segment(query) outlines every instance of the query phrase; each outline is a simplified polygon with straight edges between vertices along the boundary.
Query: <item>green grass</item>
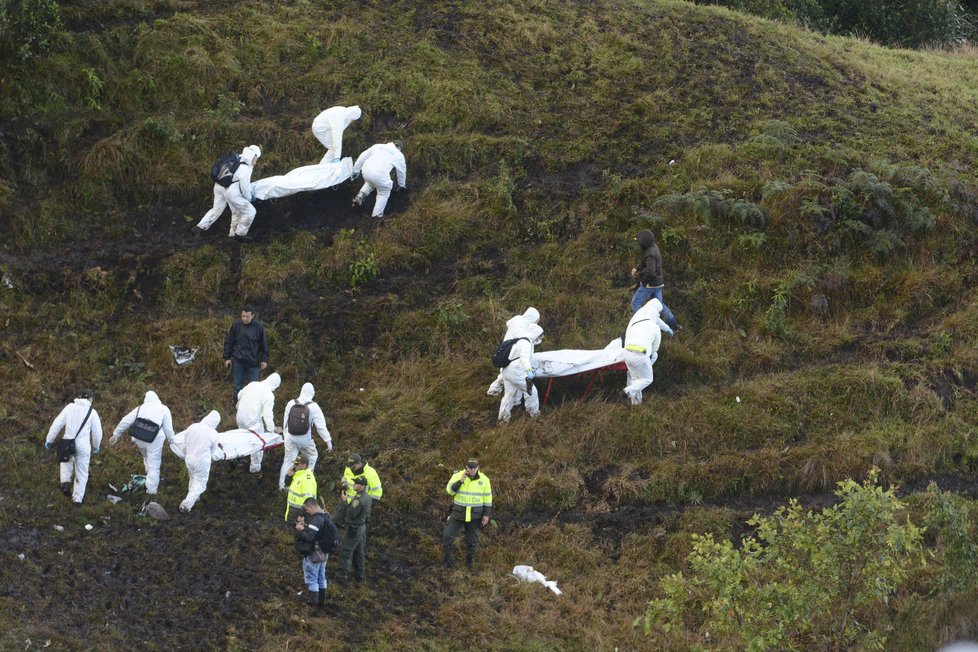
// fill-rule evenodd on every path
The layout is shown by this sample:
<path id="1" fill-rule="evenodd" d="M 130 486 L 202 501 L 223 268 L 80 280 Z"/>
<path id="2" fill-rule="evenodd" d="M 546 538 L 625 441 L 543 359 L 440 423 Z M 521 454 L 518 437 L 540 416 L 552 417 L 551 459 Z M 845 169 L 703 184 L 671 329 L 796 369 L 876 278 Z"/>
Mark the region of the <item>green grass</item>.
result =
<path id="1" fill-rule="evenodd" d="M 60 511 L 51 460 L 37 452 L 42 431 L 78 385 L 94 385 L 109 430 L 148 388 L 160 393 L 181 429 L 215 407 L 228 425 L 230 384 L 219 356 L 224 334 L 242 303 L 254 302 L 269 332 L 273 368 L 284 376 L 278 409 L 308 380 L 315 383 L 338 449 L 319 474 L 323 485 L 339 475 L 341 456 L 356 449 L 371 455 L 388 488 L 369 557 L 382 576 L 358 609 L 388 610 L 369 631 L 336 624 L 339 644 L 374 649 L 450 649 L 463 639 L 483 649 L 633 649 L 654 644 L 632 628 L 657 577 L 683 562 L 691 531 L 731 535 L 758 502 L 832 490 L 836 481 L 879 467 L 885 480 L 901 483 L 942 475 L 969 476 L 977 460 L 975 254 L 978 68 L 974 55 L 890 50 L 682 2 L 441 4 L 253 3 L 208 7 L 174 1 L 63 3 L 66 30 L 32 67 L 7 61 L 0 113 L 0 240 L 13 289 L 0 288 L 0 380 L 4 387 L 0 473 L 11 490 L 0 511 L 12 532 L 29 531 L 36 498 Z M 546 348 L 598 348 L 619 335 L 627 320 L 633 233 L 646 226 L 656 231 L 665 257 L 666 299 L 686 328 L 663 344 L 645 406 L 632 410 L 621 400 L 622 374 L 610 374 L 580 403 L 585 384 L 555 381 L 557 402 L 538 419 L 496 426 L 489 357 L 508 317 L 534 304 L 542 313 Z M 223 243 L 223 221 L 199 244 L 186 231 L 210 205 L 209 166 L 219 154 L 256 141 L 263 149 L 261 176 L 278 174 L 322 156 L 308 125 L 323 107 L 355 103 L 365 111 L 345 134 L 344 153 L 354 156 L 374 142 L 403 139 L 412 189 L 378 226 L 344 207 L 346 187 L 320 205 L 271 202 L 258 210 L 271 235 L 238 249 Z M 162 555 L 167 564 L 218 515 L 255 543 L 223 562 L 206 552 L 179 572 L 191 575 L 214 563 L 236 573 L 260 549 L 265 566 L 249 574 L 248 600 L 269 608 L 259 627 L 232 614 L 215 647 L 272 649 L 311 642 L 318 632 L 296 612 L 298 578 L 287 535 L 275 530 L 280 497 L 221 470 L 201 512 Z M 478 454 L 495 487 L 500 524 L 485 537 L 476 578 L 436 572 L 444 487 L 449 472 Z M 887 615 L 896 626 L 891 649 L 935 648 L 948 629 L 957 631 L 975 596 L 929 594 L 919 580 Z M 112 536 L 138 547 L 143 539 L 115 524 L 135 517 L 101 502 L 97 492 L 137 468 L 134 451 L 116 447 L 93 472 L 92 500 L 72 522 L 111 516 Z M 102 627 L 91 610 L 70 631 L 122 649 L 146 637 L 115 615 Z M 6 601 L 4 647 L 62 635 Z M 561 600 L 505 576 L 515 563 L 532 563 L 567 587 Z M 186 479 L 180 463 L 167 453 L 163 503 L 175 507 Z M 323 213 L 318 227 L 294 230 L 285 214 L 298 207 Z M 193 365 L 175 368 L 167 344 L 201 346 Z M 178 580 L 166 600 L 200 599 Z M 42 572 L 52 534 L 36 533 Z"/>

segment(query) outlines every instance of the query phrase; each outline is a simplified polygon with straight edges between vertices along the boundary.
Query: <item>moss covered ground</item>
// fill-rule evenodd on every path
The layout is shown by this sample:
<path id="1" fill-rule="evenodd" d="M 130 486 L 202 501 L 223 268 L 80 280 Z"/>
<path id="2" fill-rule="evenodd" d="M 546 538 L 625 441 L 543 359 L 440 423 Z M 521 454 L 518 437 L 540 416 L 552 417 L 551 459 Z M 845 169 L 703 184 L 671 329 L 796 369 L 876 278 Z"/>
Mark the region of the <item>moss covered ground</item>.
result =
<path id="1" fill-rule="evenodd" d="M 78 0 L 61 3 L 63 28 L 51 34 L 52 49 L 26 63 L 9 56 L 0 72 L 0 268 L 13 287 L 0 287 L 0 488 L 0 648 L 51 643 L 60 649 L 197 648 L 455 649 L 655 649 L 665 644 L 633 628 L 660 575 L 680 567 L 693 531 L 737 535 L 749 515 L 797 496 L 818 505 L 838 482 L 878 466 L 885 481 L 921 487 L 933 477 L 969 494 L 978 453 L 976 241 L 978 64 L 973 54 L 892 50 L 678 1 L 438 3 Z M 192 514 L 159 524 L 137 516 L 139 497 L 111 506 L 103 494 L 139 470 L 133 446 L 104 447 L 93 468 L 87 504 L 74 512 L 57 491 L 55 462 L 40 446 L 50 421 L 79 386 L 92 386 L 108 429 L 153 388 L 183 427 L 215 408 L 231 428 L 230 383 L 220 359 L 223 335 L 244 302 L 254 303 L 269 333 L 280 406 L 311 380 L 338 448 L 316 468 L 324 494 L 351 450 L 367 454 L 385 482 L 385 497 L 371 524 L 367 588 L 343 595 L 333 616 L 307 618 L 296 594 L 302 582 L 273 478 L 215 464 L 209 491 Z M 582 399 L 586 382 L 557 380 L 541 418 L 496 426 L 489 357 L 508 317 L 532 304 L 542 312 L 546 348 L 603 348 L 627 323 L 633 233 L 646 226 L 657 232 L 665 260 L 667 301 L 685 328 L 662 346 L 644 406 L 634 410 L 622 399 L 623 374 L 608 374 Z M 211 202 L 209 166 L 219 154 L 255 141 L 264 152 L 257 177 L 278 174 L 322 157 L 309 125 L 319 110 L 359 103 L 365 116 L 346 131 L 343 150 L 354 155 L 373 143 L 403 139 L 411 190 L 394 195 L 383 222 L 349 207 L 357 185 L 258 204 L 254 243 L 237 245 L 223 235 L 227 216 L 199 241 L 189 231 Z M 474 454 L 492 479 L 497 507 L 473 576 L 438 568 L 445 481 Z M 890 603 L 891 649 L 927 649 L 956 636 L 976 635 L 975 595 L 929 592 L 925 576 Z M 167 452 L 160 502 L 173 513 L 185 491 L 187 471 Z M 530 563 L 562 584 L 562 599 L 506 576 L 517 563 Z M 195 363 L 176 368 L 168 344 L 200 346 Z"/>

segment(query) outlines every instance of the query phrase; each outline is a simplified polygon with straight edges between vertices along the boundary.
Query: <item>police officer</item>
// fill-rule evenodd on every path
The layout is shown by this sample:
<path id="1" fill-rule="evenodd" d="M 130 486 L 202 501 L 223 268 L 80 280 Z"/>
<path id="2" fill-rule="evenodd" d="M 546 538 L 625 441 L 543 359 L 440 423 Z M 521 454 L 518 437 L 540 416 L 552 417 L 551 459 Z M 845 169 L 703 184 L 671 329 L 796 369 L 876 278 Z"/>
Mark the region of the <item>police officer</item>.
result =
<path id="1" fill-rule="evenodd" d="M 378 502 L 382 499 L 383 489 L 379 476 L 376 470 L 368 464 L 364 462 L 360 454 L 354 453 L 348 458 L 347 462 L 348 466 L 344 470 L 344 475 L 340 482 L 341 486 L 344 490 L 347 498 L 347 502 L 354 496 L 355 492 L 353 488 L 353 479 L 357 476 L 363 476 L 367 481 L 367 493 L 374 503 Z"/>
<path id="2" fill-rule="evenodd" d="M 309 468 L 309 460 L 304 454 L 298 454 L 292 467 L 292 480 L 289 490 L 287 502 L 287 510 L 285 514 L 285 521 L 291 524 L 295 522 L 296 517 L 303 513 L 303 506 L 307 498 L 316 498 L 318 490 L 317 482 L 313 473 Z"/>
<path id="3" fill-rule="evenodd" d="M 453 497 L 453 506 L 443 533 L 444 560 L 443 566 L 450 569 L 453 565 L 453 551 L 454 543 L 460 529 L 465 528 L 468 544 L 466 559 L 466 565 L 471 570 L 473 565 L 480 527 L 489 523 L 492 506 L 492 496 L 490 480 L 485 474 L 480 473 L 478 459 L 469 459 L 464 470 L 456 472 L 450 479 L 446 487 L 447 493 Z"/>
<path id="4" fill-rule="evenodd" d="M 357 581 L 362 583 L 365 579 L 365 559 L 366 525 L 371 511 L 372 499 L 367 492 L 367 479 L 362 476 L 357 476 L 352 481 L 354 496 L 348 500 L 341 500 L 335 512 L 334 522 L 338 528 L 345 529 L 340 546 L 340 568 L 337 574 L 337 580 L 342 586 L 347 583 L 352 564 Z"/>

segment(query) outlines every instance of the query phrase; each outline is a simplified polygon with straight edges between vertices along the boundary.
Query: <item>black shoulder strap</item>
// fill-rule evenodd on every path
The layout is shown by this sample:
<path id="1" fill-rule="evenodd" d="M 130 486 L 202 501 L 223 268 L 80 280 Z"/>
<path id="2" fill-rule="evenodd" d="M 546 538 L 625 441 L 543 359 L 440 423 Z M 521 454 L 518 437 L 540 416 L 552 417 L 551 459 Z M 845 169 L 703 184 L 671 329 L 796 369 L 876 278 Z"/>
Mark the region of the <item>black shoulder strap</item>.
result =
<path id="1" fill-rule="evenodd" d="M 85 424 L 86 424 L 90 416 L 94 406 L 90 404 L 89 409 L 84 419 L 75 435 L 72 439 L 73 440 L 77 438 Z"/>

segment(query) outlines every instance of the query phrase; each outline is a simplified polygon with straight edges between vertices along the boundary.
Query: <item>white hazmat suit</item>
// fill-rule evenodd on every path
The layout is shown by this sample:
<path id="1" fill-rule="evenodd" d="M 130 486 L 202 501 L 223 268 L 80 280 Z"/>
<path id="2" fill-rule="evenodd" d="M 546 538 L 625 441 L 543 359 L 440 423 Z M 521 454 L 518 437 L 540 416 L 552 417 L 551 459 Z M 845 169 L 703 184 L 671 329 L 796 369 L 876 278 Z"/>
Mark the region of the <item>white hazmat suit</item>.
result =
<path id="1" fill-rule="evenodd" d="M 542 339 L 543 331 L 541 327 L 535 324 L 528 324 L 525 331 L 517 337 L 526 338 L 517 341 L 513 346 L 509 354 L 510 363 L 502 372 L 504 390 L 499 409 L 498 420 L 509 423 L 512 409 L 522 400 L 527 413 L 532 417 L 538 416 L 540 412 L 538 392 L 530 381 L 532 377 L 534 368 L 533 361 L 534 345 Z"/>
<path id="2" fill-rule="evenodd" d="M 315 393 L 312 383 L 305 383 L 302 387 L 298 399 L 292 399 L 286 405 L 282 428 L 284 440 L 284 456 L 279 479 L 279 488 L 284 490 L 286 477 L 299 452 L 308 460 L 309 471 L 314 471 L 318 456 L 318 451 L 312 436 L 312 428 L 314 427 L 322 440 L 326 443 L 328 451 L 332 451 L 333 446 L 331 438 L 322 409 L 313 400 Z M 309 409 L 309 428 L 303 435 L 292 435 L 288 429 L 288 422 L 290 410 L 297 403 L 306 405 Z"/>
<path id="3" fill-rule="evenodd" d="M 502 341 L 504 342 L 514 338 L 522 336 L 529 326 L 538 324 L 540 317 L 539 311 L 533 307 L 529 307 L 523 314 L 514 316 L 506 322 L 506 331 Z M 503 390 L 503 382 L 502 369 L 500 373 L 487 390 L 487 394 L 491 396 L 499 395 Z"/>
<path id="4" fill-rule="evenodd" d="M 362 113 L 359 106 L 346 107 L 340 106 L 335 106 L 321 112 L 314 120 L 312 124 L 312 132 L 327 150 L 326 155 L 321 160 L 320 164 L 339 161 L 342 154 L 342 139 L 344 130 L 354 121 L 360 119 Z"/>
<path id="5" fill-rule="evenodd" d="M 133 425 L 137 417 L 147 419 L 160 426 L 160 431 L 153 442 L 146 442 L 135 438 L 131 439 L 142 455 L 146 474 L 146 493 L 152 495 L 157 493 L 160 481 L 160 468 L 164 443 L 173 439 L 174 433 L 171 412 L 160 400 L 156 393 L 152 391 L 147 391 L 142 405 L 134 409 L 121 420 L 115 429 L 110 440 L 110 445 L 115 445 L 122 435 L 126 431 Z"/>
<path id="6" fill-rule="evenodd" d="M 398 147 L 393 143 L 374 145 L 362 153 L 354 163 L 353 174 L 362 173 L 364 183 L 354 201 L 354 205 L 360 205 L 376 189 L 377 195 L 372 213 L 372 217 L 383 217 L 384 211 L 393 187 L 391 176 L 392 169 L 396 171 L 397 183 L 400 188 L 406 188 L 406 160 Z"/>
<path id="7" fill-rule="evenodd" d="M 93 452 L 97 453 L 100 447 L 103 433 L 100 419 L 96 410 L 92 409 L 90 415 L 91 401 L 86 398 L 76 398 L 72 403 L 64 407 L 50 427 L 45 442 L 46 446 L 53 444 L 60 432 L 64 429 L 64 439 L 75 439 L 75 453 L 68 462 L 60 463 L 60 482 L 63 484 L 71 482 L 73 477 L 72 500 L 79 505 L 83 501 L 87 484 L 90 458 Z"/>
<path id="8" fill-rule="evenodd" d="M 237 427 L 244 429 L 251 430 L 260 434 L 267 432 L 274 432 L 274 392 L 282 382 L 279 373 L 274 373 L 262 381 L 253 381 L 239 391 L 236 416 Z M 263 451 L 259 451 L 251 455 L 250 472 L 258 474 L 261 470 L 261 464 L 263 457 Z"/>
<path id="9" fill-rule="evenodd" d="M 178 436 L 182 436 L 184 443 L 185 463 L 187 467 L 189 476 L 188 494 L 178 508 L 183 512 L 189 512 L 194 506 L 207 487 L 212 458 L 218 451 L 218 434 L 216 429 L 220 422 L 220 414 L 216 411 L 211 411 L 203 420 L 192 425 Z"/>
<path id="10" fill-rule="evenodd" d="M 251 202 L 253 195 L 251 184 L 251 177 L 255 163 L 261 155 L 260 147 L 251 144 L 241 151 L 241 162 L 234 174 L 232 184 L 227 188 L 215 183 L 213 188 L 214 198 L 213 207 L 204 216 L 196 226 L 200 229 L 206 231 L 213 223 L 219 219 L 229 204 L 231 209 L 231 221 L 229 237 L 240 236 L 246 236 L 256 214 L 256 210 Z"/>
<path id="11" fill-rule="evenodd" d="M 642 404 L 642 391 L 653 382 L 653 365 L 657 358 L 657 352 L 661 342 L 660 313 L 662 309 L 662 303 L 654 297 L 633 315 L 626 329 L 623 343 L 625 348 L 624 359 L 627 369 L 627 384 L 624 390 L 632 405 Z"/>

